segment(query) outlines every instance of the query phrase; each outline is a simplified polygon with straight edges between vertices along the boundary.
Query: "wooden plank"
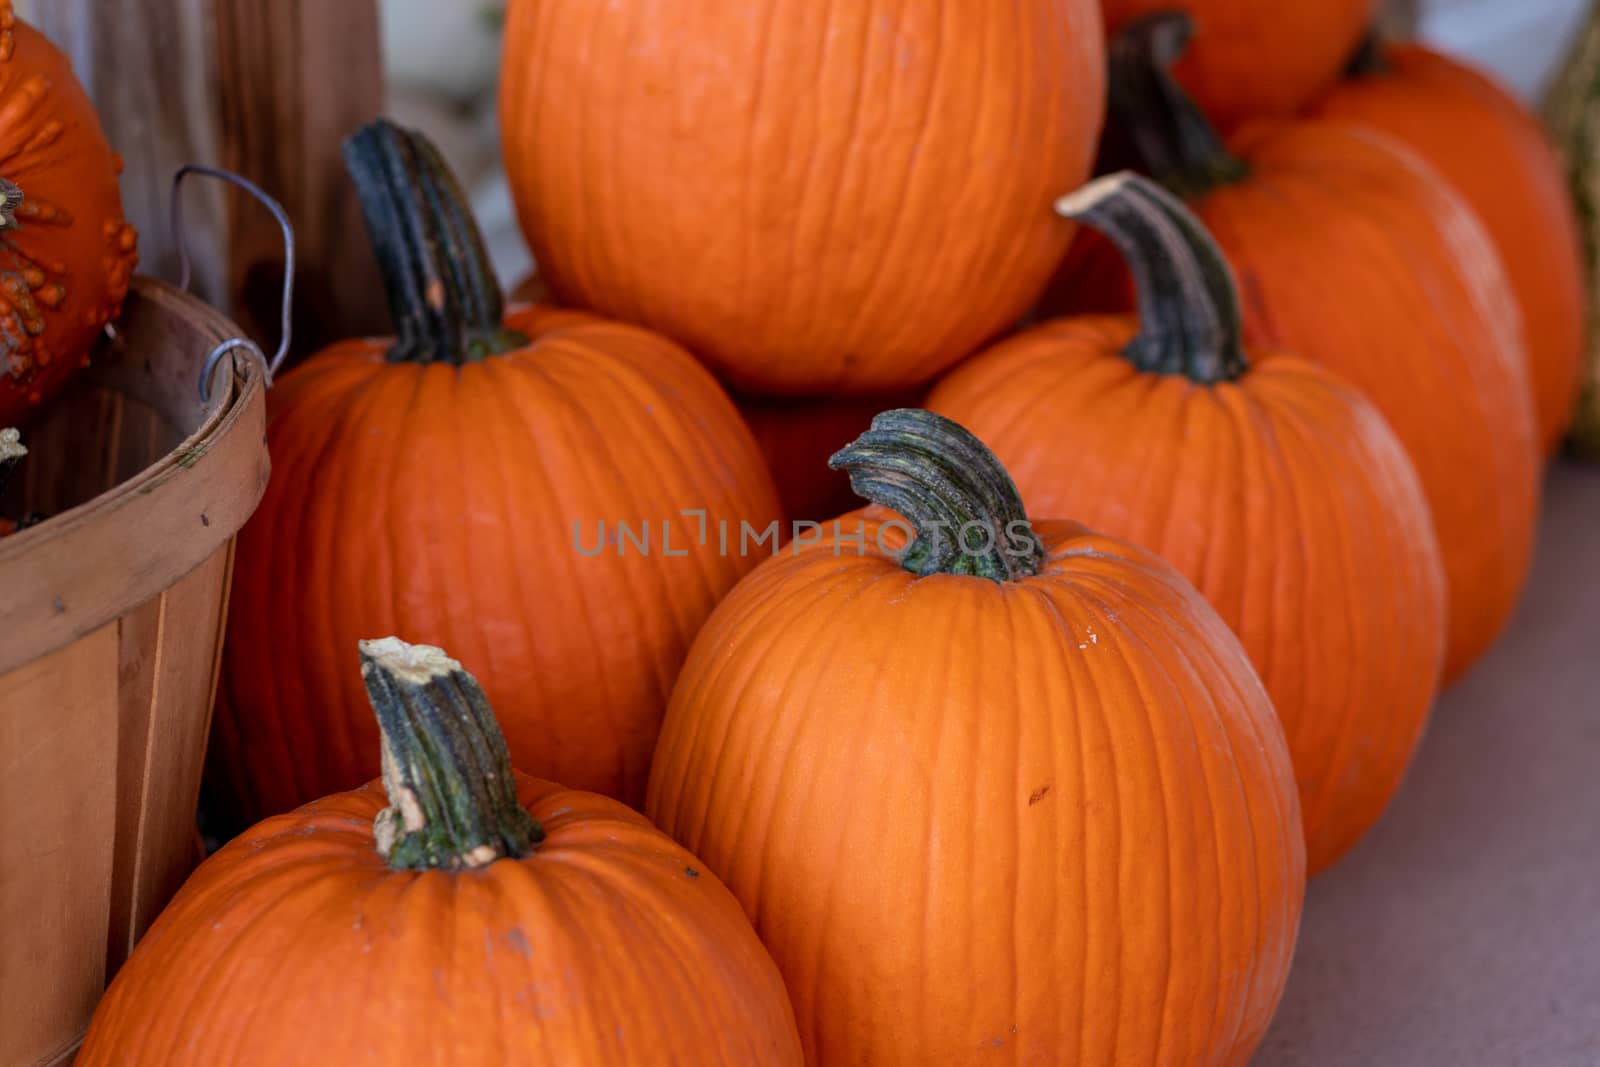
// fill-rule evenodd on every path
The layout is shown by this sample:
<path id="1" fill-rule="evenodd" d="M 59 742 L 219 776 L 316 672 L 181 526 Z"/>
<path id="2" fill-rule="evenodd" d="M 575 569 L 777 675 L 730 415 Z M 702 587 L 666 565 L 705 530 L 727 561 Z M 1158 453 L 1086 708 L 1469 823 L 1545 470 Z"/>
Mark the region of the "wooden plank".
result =
<path id="1" fill-rule="evenodd" d="M 99 0 L 47 0 L 21 12 L 67 52 L 79 77 L 95 101 L 108 138 L 125 160 L 122 188 L 126 215 L 139 230 L 142 272 L 170 280 L 177 279 L 177 257 L 168 227 L 170 182 L 178 166 L 191 161 L 217 163 L 221 158 L 220 130 L 214 97 L 215 60 L 210 27 L 209 0 L 123 0 L 111 5 Z M 226 308 L 229 298 L 224 235 L 227 211 L 222 189 L 211 186 L 186 192 L 186 213 L 196 267 L 194 291 L 215 306 Z"/>
<path id="2" fill-rule="evenodd" d="M 152 748 L 152 727 L 159 695 L 157 668 L 166 612 L 166 596 L 158 596 L 118 620 L 119 672 L 114 857 L 107 944 L 107 982 L 126 959 L 134 941 L 135 885 L 141 863 L 141 831 L 145 818 L 144 794 L 148 786 L 148 757 Z"/>
<path id="3" fill-rule="evenodd" d="M 193 869 L 195 820 L 215 676 L 225 619 L 223 611 L 232 547 L 226 544 L 202 565 L 160 597 L 158 642 L 145 644 L 135 658 L 150 661 L 153 684 L 146 694 L 128 694 L 123 703 L 123 729 L 130 727 L 130 715 L 145 727 L 144 733 L 122 747 L 126 755 L 118 767 L 118 833 L 133 828 L 135 862 L 128 881 L 116 883 L 126 903 L 124 928 L 115 931 L 107 975 L 113 973 Z M 145 633 L 124 631 L 125 668 L 130 640 L 146 641 Z"/>
<path id="4" fill-rule="evenodd" d="M 344 168 L 340 146 L 348 135 L 380 115 L 385 104 L 377 0 L 214 0 L 223 165 L 255 180 L 284 203 L 295 223 L 300 250 L 295 320 L 295 355 L 301 356 L 339 339 L 389 332 L 385 297 L 367 241 L 359 207 Z M 260 209 L 237 196 L 232 198 L 230 278 L 236 299 L 235 316 L 255 336 L 276 340 L 280 305 L 282 249 L 278 228 Z"/>
<path id="5" fill-rule="evenodd" d="M 0 678 L 0 808 L 11 831 L 0 835 L 0 916 L 6 917 L 0 936 L 0 1063 L 27 1064 L 48 1061 L 80 1038 L 104 986 L 109 897 L 111 892 L 118 718 L 118 628 L 112 624 Z"/>
<path id="6" fill-rule="evenodd" d="M 128 217 L 140 228 L 143 272 L 173 280 L 178 268 L 167 220 L 171 176 L 185 162 L 225 166 L 252 179 L 281 201 L 295 223 L 300 248 L 295 353 L 302 356 L 336 339 L 388 332 L 384 298 L 339 150 L 345 136 L 383 111 L 384 96 L 377 0 L 120 0 L 47 0 L 33 13 L 43 29 L 67 51 L 99 107 L 108 136 L 127 161 L 123 190 Z M 246 196 L 197 179 L 185 194 L 186 218 L 197 266 L 195 290 L 270 348 L 278 336 L 282 249 L 276 223 Z"/>

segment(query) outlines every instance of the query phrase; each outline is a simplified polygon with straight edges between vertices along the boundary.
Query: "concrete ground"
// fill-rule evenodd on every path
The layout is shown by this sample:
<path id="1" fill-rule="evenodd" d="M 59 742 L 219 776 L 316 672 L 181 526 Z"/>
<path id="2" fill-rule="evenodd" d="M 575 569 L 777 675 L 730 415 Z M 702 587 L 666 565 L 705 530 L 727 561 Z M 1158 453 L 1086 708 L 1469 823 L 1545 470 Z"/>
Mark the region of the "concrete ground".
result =
<path id="1" fill-rule="evenodd" d="M 1384 821 L 1343 863 L 1311 884 L 1295 968 L 1279 1015 L 1255 1061 L 1256 1067 L 1597 1067 L 1600 1063 L 1600 470 L 1563 462 L 1548 479 L 1545 520 L 1532 579 L 1518 615 L 1491 655 L 1441 698 L 1417 763 Z"/>

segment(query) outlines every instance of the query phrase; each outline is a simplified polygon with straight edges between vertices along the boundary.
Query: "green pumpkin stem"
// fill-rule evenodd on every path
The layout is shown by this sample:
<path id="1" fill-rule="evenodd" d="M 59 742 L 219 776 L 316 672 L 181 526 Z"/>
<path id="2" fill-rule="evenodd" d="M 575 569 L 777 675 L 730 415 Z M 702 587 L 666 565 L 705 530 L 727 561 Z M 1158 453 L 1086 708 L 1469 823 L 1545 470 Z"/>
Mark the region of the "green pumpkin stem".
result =
<path id="1" fill-rule="evenodd" d="M 1236 379 L 1249 368 L 1242 341 L 1241 311 L 1234 277 L 1222 251 L 1198 219 L 1175 196 L 1145 178 L 1126 172 L 1102 178 L 1057 202 L 1057 211 L 1106 235 L 1122 253 L 1135 282 L 1141 329 L 1123 353 L 1140 371 L 1184 376 L 1207 386 Z"/>
<path id="2" fill-rule="evenodd" d="M 447 362 L 457 365 L 480 360 L 528 344 L 527 337 L 504 327 L 501 288 L 459 183 L 436 148 L 421 135 L 382 119 L 361 129 L 344 143 L 345 162 L 357 191 L 384 285 L 397 338 L 387 357 L 394 362 Z"/>
<path id="3" fill-rule="evenodd" d="M 1194 21 L 1186 13 L 1174 11 L 1150 15 L 1132 22 L 1114 37 L 1108 53 L 1110 111 L 1137 155 L 1139 168 L 1187 199 L 1247 177 L 1248 166 L 1230 153 L 1206 116 L 1173 76 L 1172 68 L 1183 55 L 1194 33 Z"/>
<path id="4" fill-rule="evenodd" d="M 438 648 L 408 644 L 394 637 L 359 642 L 362 675 L 381 730 L 382 778 L 391 806 L 379 814 L 373 826 L 379 851 L 393 870 L 454 870 L 480 867 L 501 859 L 529 855 L 544 838 L 543 829 L 521 805 L 504 738 L 482 689 L 474 677 Z"/>
<path id="5" fill-rule="evenodd" d="M 942 574 L 979 576 L 998 582 L 1021 579 L 1039 573 L 1046 561 L 1046 551 L 1031 527 L 1015 484 L 994 454 L 969 431 L 950 420 L 923 409 L 897 409 L 876 416 L 867 432 L 830 459 L 829 468 L 848 471 L 854 493 L 901 515 L 910 525 L 915 536 L 901 558 L 902 566 L 920 576 Z"/>
<path id="6" fill-rule="evenodd" d="M 1344 78 L 1354 79 L 1391 73 L 1393 68 L 1384 49 L 1384 39 L 1374 27 L 1366 33 L 1344 69 Z"/>

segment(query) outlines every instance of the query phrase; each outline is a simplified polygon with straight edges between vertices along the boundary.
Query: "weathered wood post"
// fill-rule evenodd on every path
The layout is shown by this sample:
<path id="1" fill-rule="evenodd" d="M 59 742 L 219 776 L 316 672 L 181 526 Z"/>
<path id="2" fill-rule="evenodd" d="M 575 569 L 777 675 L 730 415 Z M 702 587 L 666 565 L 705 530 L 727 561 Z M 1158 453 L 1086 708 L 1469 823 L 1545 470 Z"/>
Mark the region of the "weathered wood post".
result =
<path id="1" fill-rule="evenodd" d="M 384 100 L 377 0 L 121 0 L 34 0 L 21 10 L 66 50 L 99 109 L 108 137 L 127 162 L 123 185 L 127 214 L 141 232 L 142 271 L 171 280 L 177 275 L 177 260 L 167 221 L 170 178 L 182 163 L 199 162 L 229 168 L 257 182 L 284 204 L 296 224 L 300 253 L 295 320 L 295 355 L 304 355 L 333 339 L 385 330 L 385 303 L 340 155 L 342 138 L 382 112 Z M 275 223 L 245 196 L 197 182 L 185 195 L 190 244 L 196 258 L 196 292 L 267 341 L 276 336 L 281 275 L 281 242 Z"/>

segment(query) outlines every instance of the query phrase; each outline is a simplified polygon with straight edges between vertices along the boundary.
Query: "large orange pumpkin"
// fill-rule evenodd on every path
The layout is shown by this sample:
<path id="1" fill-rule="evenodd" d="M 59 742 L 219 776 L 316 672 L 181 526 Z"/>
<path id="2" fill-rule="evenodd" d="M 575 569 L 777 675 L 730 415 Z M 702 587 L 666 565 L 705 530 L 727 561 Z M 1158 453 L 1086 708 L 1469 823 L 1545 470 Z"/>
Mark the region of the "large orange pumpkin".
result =
<path id="1" fill-rule="evenodd" d="M 977 440 L 950 421 L 922 410 L 883 413 L 870 431 L 836 458 L 862 494 L 884 505 L 848 516 L 823 537 L 763 564 L 722 602 L 695 643 L 672 699 L 652 772 L 646 813 L 715 869 L 743 904 L 788 982 L 809 1064 L 885 1065 L 1083 1063 L 1245 1064 L 1281 995 L 1296 936 L 1304 882 L 1304 848 L 1290 757 L 1269 700 L 1237 640 L 1188 582 L 1153 554 L 1064 521 L 1030 525 L 1006 472 Z"/>
<path id="2" fill-rule="evenodd" d="M 1071 226 L 1051 213 L 1053 199 L 1086 177 L 1104 112 L 1103 36 L 1095 0 L 1020 0 L 1016 3 L 906 3 L 872 0 L 833 5 L 772 0 L 641 0 L 595 6 L 560 0 L 512 0 L 507 18 L 500 108 L 506 165 L 523 227 L 542 272 L 561 301 L 645 325 L 674 337 L 742 391 L 785 394 L 888 391 L 928 380 L 1020 316 L 1042 288 L 1070 238 Z"/>
<path id="3" fill-rule="evenodd" d="M 1522 314 L 1541 435 L 1546 453 L 1554 451 L 1572 419 L 1585 339 L 1584 269 L 1576 216 L 1562 168 L 1538 121 L 1510 93 L 1473 68 L 1418 45 L 1372 44 L 1344 80 L 1315 107 L 1319 115 L 1357 120 L 1402 140 L 1463 195 L 1485 225 L 1505 266 Z"/>
<path id="4" fill-rule="evenodd" d="M 688 645 L 710 609 L 756 561 L 720 547 L 720 528 L 775 524 L 779 510 L 770 477 L 733 404 L 700 365 L 675 345 L 643 330 L 569 312 L 526 308 L 502 322 L 499 291 L 452 179 L 429 144 L 381 123 L 355 137 L 348 151 L 388 283 L 400 339 L 353 341 L 334 346 L 281 379 L 272 393 L 268 437 L 275 468 L 260 509 L 239 540 L 220 704 L 213 733 L 211 783 L 250 820 L 362 783 L 378 752 L 377 731 L 339 651 L 370 632 L 404 632 L 469 654 L 500 711 L 514 759 L 531 773 L 639 803 L 660 718 Z"/>
<path id="5" fill-rule="evenodd" d="M 393 638 L 362 644 L 362 669 L 383 733 L 383 780 L 261 823 L 202 864 L 137 947 L 99 1007 L 77 1063 L 83 1067 L 282 1067 L 295 1064 L 450 1064 L 459 1067 L 692 1064 L 696 1067 L 799 1066 L 802 1054 L 783 982 L 732 895 L 702 863 L 619 802 L 515 774 L 484 694 L 471 675 L 437 649 L 409 646 Z"/>
<path id="6" fill-rule="evenodd" d="M 1211 118 L 1228 128 L 1255 117 L 1283 117 L 1292 116 L 1335 80 L 1340 70 L 1368 28 L 1378 7 L 1378 0 L 1100 0 L 1110 34 L 1116 34 L 1131 23 L 1149 15 L 1176 10 L 1190 14 L 1199 28 L 1194 48 L 1178 67 L 1177 75 Z"/>
<path id="7" fill-rule="evenodd" d="M 1377 820 L 1400 783 L 1420 738 L 1438 683 L 1446 630 L 1444 575 L 1425 495 L 1404 448 L 1370 402 L 1322 367 L 1275 351 L 1244 348 L 1234 282 L 1219 249 L 1181 204 L 1145 179 L 1125 176 L 1104 179 L 1062 202 L 1064 210 L 1115 240 L 1137 279 L 1139 316 L 1058 319 L 1007 341 L 963 364 L 934 390 L 928 406 L 969 427 L 996 451 L 1034 512 L 1079 515 L 1086 524 L 1156 551 L 1191 579 L 1243 641 L 1284 723 L 1298 779 L 1311 873 L 1327 868 Z"/>
<path id="8" fill-rule="evenodd" d="M 118 180 L 122 163 L 107 144 L 91 102 L 74 76 L 67 58 L 40 33 L 14 15 L 11 0 L 0 0 L 0 196 L 5 201 L 0 213 L 0 427 L 23 422 L 86 362 L 89 350 L 106 323 L 118 314 L 136 261 L 136 233 L 123 219 Z"/>
<path id="9" fill-rule="evenodd" d="M 1293 352 L 1333 369 L 1371 398 L 1397 433 L 1421 475 L 1445 561 L 1451 614 L 1444 680 L 1457 678 L 1494 640 L 1516 606 L 1530 559 L 1538 506 L 1538 438 L 1519 317 L 1505 273 L 1482 225 L 1447 183 L 1396 141 L 1355 123 L 1327 120 L 1252 124 L 1224 145 L 1167 75 L 1166 66 L 1181 51 L 1189 28 L 1181 16 L 1148 20 L 1127 29 L 1114 47 L 1114 96 L 1119 123 L 1155 178 L 1184 196 L 1223 249 L 1239 279 L 1247 344 L 1264 349 Z M 1135 303 L 1128 274 L 1115 250 L 1096 234 L 1077 241 L 1047 303 L 1055 312 L 1128 310 Z"/>

